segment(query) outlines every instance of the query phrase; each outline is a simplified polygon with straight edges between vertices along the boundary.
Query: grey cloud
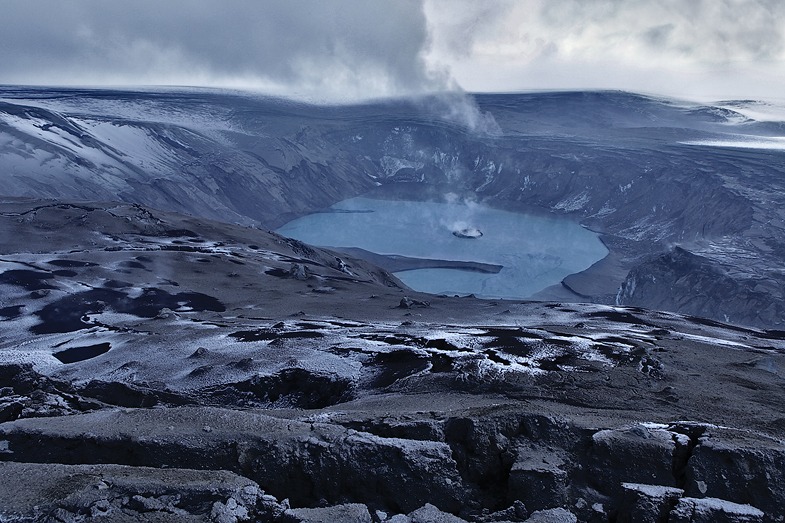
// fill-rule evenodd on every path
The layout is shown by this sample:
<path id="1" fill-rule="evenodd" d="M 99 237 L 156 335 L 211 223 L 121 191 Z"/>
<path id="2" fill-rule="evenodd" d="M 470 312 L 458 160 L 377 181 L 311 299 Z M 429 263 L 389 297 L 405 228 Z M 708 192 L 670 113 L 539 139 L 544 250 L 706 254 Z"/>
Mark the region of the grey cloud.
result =
<path id="1" fill-rule="evenodd" d="M 673 23 L 668 23 L 649 28 L 642 35 L 649 45 L 657 47 L 662 47 L 667 45 L 669 38 L 675 27 Z"/>
<path id="2" fill-rule="evenodd" d="M 625 36 L 627 44 L 646 46 L 650 52 L 666 56 L 672 53 L 699 63 L 726 63 L 741 60 L 766 60 L 781 57 L 785 46 L 785 2 L 778 0 L 559 0 L 546 2 L 523 2 L 540 5 L 540 10 L 530 9 L 529 20 L 532 24 L 544 24 L 550 27 L 555 39 L 563 38 L 566 30 L 578 36 L 590 34 L 595 41 L 589 43 L 601 46 L 603 42 L 616 42 L 620 36 Z"/>
<path id="3" fill-rule="evenodd" d="M 682 79 L 699 71 L 712 73 L 712 80 L 741 76 L 739 65 L 781 78 L 785 56 L 785 1 L 779 0 L 482 0 L 137 0 L 4 0 L 0 41 L 0 83 L 79 84 L 167 84 L 245 87 L 280 94 L 335 100 L 456 90 L 457 83 L 472 90 L 603 87 L 629 89 L 648 88 L 652 78 L 666 87 L 684 84 Z M 762 81 L 749 78 L 746 85 L 764 85 Z"/>
<path id="4" fill-rule="evenodd" d="M 750 96 L 780 97 L 785 75 L 785 3 L 781 0 L 491 0 L 479 2 L 424 0 L 433 36 L 428 60 L 447 64 L 460 84 L 470 90 L 493 90 L 612 88 L 691 97 Z M 453 5 L 461 7 L 458 15 L 436 16 Z M 472 34 L 463 37 L 468 27 Z"/>
<path id="5" fill-rule="evenodd" d="M 475 0 L 426 0 L 425 5 L 425 11 L 432 29 L 431 34 L 432 38 L 439 39 L 438 45 L 445 51 L 456 56 L 464 56 L 469 55 L 476 40 L 491 37 L 496 33 L 499 24 L 514 6 L 515 0 L 498 0 L 479 2 Z"/>
<path id="6" fill-rule="evenodd" d="M 670 24 L 669 39 L 650 43 L 665 52 L 675 49 L 694 54 L 696 58 L 712 63 L 727 63 L 740 60 L 754 61 L 775 59 L 782 55 L 785 41 L 785 27 L 782 22 L 785 17 L 785 4 L 781 2 L 771 2 L 763 0 L 753 0 L 676 2 L 672 0 L 667 3 L 669 10 L 678 15 L 678 19 Z"/>
<path id="7" fill-rule="evenodd" d="M 0 34 L 0 83 L 112 83 L 129 84 L 148 83 L 216 85 L 238 83 L 297 88 L 316 93 L 366 91 L 372 95 L 387 95 L 445 88 L 449 79 L 428 70 L 422 56 L 429 40 L 421 1 L 370 2 L 361 0 L 285 0 L 137 0 L 130 2 L 95 0 L 5 0 L 3 7 L 3 30 Z"/>

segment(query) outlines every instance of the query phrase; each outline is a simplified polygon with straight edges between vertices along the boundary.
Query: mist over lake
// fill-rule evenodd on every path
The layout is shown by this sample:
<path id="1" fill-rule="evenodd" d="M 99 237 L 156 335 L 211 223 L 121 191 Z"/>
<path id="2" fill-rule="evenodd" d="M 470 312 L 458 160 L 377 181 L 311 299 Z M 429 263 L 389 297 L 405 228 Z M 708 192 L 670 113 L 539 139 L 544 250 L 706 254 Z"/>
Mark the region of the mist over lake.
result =
<path id="1" fill-rule="evenodd" d="M 414 290 L 443 294 L 474 294 L 481 297 L 500 298 L 525 298 L 549 286 L 559 283 L 565 276 L 584 270 L 605 256 L 608 252 L 596 234 L 567 219 L 502 211 L 472 202 L 447 203 L 381 200 L 358 197 L 337 203 L 327 211 L 309 215 L 287 223 L 275 232 L 315 245 L 335 248 L 356 247 L 380 254 L 501 265 L 502 269 L 496 274 L 468 270 L 435 268 L 400 271 L 394 274 Z M 483 233 L 477 238 L 459 237 L 452 233 L 477 228 Z"/>

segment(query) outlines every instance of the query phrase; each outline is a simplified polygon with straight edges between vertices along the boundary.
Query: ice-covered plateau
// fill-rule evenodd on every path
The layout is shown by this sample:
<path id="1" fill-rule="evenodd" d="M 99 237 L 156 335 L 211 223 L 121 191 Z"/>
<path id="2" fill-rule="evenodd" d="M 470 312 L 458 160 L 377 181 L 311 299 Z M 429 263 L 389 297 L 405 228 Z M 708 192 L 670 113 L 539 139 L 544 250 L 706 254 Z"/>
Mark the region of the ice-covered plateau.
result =
<path id="1" fill-rule="evenodd" d="M 110 91 L 0 88 L 0 477 L 0 521 L 694 521 L 785 521 L 782 311 L 782 154 L 778 149 L 722 146 L 741 134 L 768 143 L 783 133 L 783 124 L 758 117 L 762 105 L 742 101 L 703 106 L 621 93 L 561 93 L 477 96 L 478 109 L 494 117 L 500 132 L 480 134 L 440 115 L 427 100 L 386 102 L 353 107 L 316 107 L 242 94 L 213 91 Z M 540 294 L 543 302 L 432 296 L 410 290 L 388 272 L 350 254 L 328 251 L 264 231 L 358 195 L 395 199 L 474 202 L 506 210 L 558 214 L 598 232 L 610 252 L 605 259 Z"/>

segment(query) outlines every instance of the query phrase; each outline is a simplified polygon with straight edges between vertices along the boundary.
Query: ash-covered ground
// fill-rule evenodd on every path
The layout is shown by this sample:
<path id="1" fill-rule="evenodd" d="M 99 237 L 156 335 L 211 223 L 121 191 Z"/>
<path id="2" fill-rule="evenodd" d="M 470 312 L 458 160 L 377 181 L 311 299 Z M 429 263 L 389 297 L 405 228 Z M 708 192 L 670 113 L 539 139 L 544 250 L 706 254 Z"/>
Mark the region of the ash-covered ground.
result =
<path id="1" fill-rule="evenodd" d="M 569 521 L 778 522 L 785 516 L 785 391 L 785 332 L 732 325 L 698 317 L 621 306 L 485 300 L 414 293 L 385 271 L 346 255 L 318 249 L 251 227 L 229 225 L 127 204 L 3 198 L 0 211 L 0 521 L 374 521 L 413 522 Z"/>
<path id="2" fill-rule="evenodd" d="M 202 89 L 115 90 L 1 86 L 0 97 L 0 194 L 10 196 L 127 202 L 224 221 L 275 229 L 291 220 L 360 195 L 402 200 L 463 201 L 518 212 L 538 212 L 573 220 L 599 233 L 610 254 L 587 270 L 569 276 L 534 297 L 545 300 L 645 307 L 763 328 L 783 328 L 785 289 L 782 264 L 785 254 L 785 141 L 781 107 L 753 100 L 732 100 L 703 104 L 615 91 L 488 94 L 469 97 L 435 96 L 350 105 L 318 106 L 239 92 Z"/>

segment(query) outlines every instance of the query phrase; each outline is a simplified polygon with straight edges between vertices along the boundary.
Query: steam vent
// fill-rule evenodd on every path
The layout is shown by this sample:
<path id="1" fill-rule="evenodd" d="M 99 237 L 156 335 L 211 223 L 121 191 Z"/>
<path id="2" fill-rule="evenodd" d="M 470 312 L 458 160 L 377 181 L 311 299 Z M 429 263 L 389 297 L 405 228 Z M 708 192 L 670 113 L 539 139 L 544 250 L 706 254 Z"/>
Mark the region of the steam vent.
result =
<path id="1" fill-rule="evenodd" d="M 479 238 L 483 236 L 483 233 L 477 228 L 465 228 L 459 230 L 453 231 L 453 235 L 460 238 L 473 239 Z"/>

